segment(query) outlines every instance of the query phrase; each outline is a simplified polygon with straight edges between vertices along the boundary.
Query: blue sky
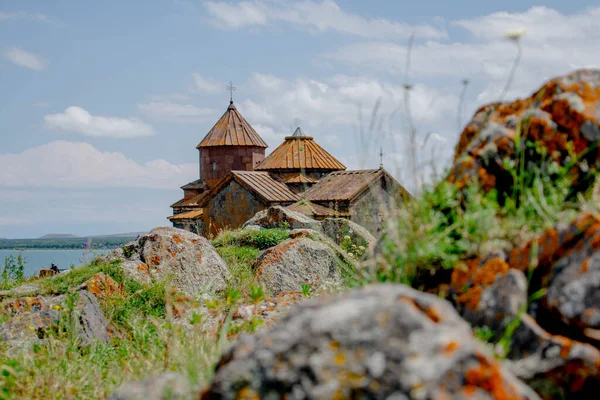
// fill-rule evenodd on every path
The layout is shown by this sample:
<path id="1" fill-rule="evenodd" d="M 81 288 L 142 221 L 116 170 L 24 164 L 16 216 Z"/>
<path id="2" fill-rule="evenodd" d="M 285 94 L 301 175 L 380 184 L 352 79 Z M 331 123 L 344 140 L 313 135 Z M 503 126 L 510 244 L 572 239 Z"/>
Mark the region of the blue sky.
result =
<path id="1" fill-rule="evenodd" d="M 432 138 L 418 150 L 424 165 L 433 160 L 438 170 L 446 166 L 459 133 L 458 103 L 463 79 L 469 79 L 461 120 L 464 124 L 476 107 L 499 98 L 516 52 L 516 45 L 503 37 L 507 31 L 524 28 L 522 61 L 506 98 L 528 95 L 547 79 L 579 68 L 600 66 L 600 8 L 591 1 L 495 2 L 470 1 L 292 0 L 203 1 L 181 0 L 148 1 L 0 0 L 0 237 L 34 237 L 53 232 L 83 235 L 145 230 L 168 223 L 169 205 L 181 197 L 179 186 L 197 178 L 197 145 L 228 105 L 227 83 L 232 80 L 237 88 L 233 96 L 240 110 L 273 150 L 298 124 L 350 168 L 377 167 L 379 147 L 384 147 L 385 166 L 407 185 L 404 100 L 405 64 L 409 36 L 415 34 L 408 81 L 412 86 L 410 104 L 420 140 L 429 132 Z M 379 101 L 374 132 L 368 130 L 371 112 Z"/>

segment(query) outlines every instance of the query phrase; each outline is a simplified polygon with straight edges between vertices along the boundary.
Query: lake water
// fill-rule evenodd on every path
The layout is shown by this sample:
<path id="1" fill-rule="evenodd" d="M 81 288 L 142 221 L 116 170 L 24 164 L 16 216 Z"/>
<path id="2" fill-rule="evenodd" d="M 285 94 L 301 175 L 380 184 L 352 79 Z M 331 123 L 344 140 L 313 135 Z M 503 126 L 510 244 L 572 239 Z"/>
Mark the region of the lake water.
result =
<path id="1" fill-rule="evenodd" d="M 38 275 L 40 268 L 50 268 L 52 262 L 62 269 L 68 269 L 71 265 L 76 266 L 88 263 L 93 260 L 96 256 L 105 254 L 112 250 L 94 250 L 90 252 L 85 252 L 82 250 L 58 250 L 50 249 L 4 250 L 0 249 L 0 273 L 4 265 L 5 258 L 12 254 L 16 257 L 21 253 L 24 259 L 25 269 L 25 276 Z"/>

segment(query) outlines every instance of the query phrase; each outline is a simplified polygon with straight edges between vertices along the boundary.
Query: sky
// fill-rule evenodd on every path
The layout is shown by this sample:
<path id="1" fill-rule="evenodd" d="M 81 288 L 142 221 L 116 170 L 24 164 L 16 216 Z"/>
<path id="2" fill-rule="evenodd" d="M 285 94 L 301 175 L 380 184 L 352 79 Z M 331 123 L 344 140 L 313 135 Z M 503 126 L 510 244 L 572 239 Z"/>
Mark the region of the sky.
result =
<path id="1" fill-rule="evenodd" d="M 414 190 L 407 162 L 410 150 L 406 140 L 411 120 L 416 132 L 418 166 L 424 180 L 447 167 L 461 129 L 478 107 L 501 98 L 517 53 L 517 44 L 504 36 L 509 32 L 525 30 L 519 41 L 523 53 L 503 100 L 528 96 L 547 80 L 580 68 L 597 68 L 600 64 L 600 7 L 590 0 L 546 1 L 394 0 L 248 0 L 244 1 L 156 0 L 150 1 L 0 0 L 0 238 L 38 237 L 48 233 L 69 233 L 83 236 L 147 230 L 169 225 L 170 205 L 182 197 L 180 186 L 198 178 L 198 153 L 195 147 L 228 107 L 230 80 L 236 88 L 232 95 L 238 109 L 269 145 L 267 155 L 299 126 L 350 169 L 379 167 L 382 148 L 384 165 L 408 190 Z"/>

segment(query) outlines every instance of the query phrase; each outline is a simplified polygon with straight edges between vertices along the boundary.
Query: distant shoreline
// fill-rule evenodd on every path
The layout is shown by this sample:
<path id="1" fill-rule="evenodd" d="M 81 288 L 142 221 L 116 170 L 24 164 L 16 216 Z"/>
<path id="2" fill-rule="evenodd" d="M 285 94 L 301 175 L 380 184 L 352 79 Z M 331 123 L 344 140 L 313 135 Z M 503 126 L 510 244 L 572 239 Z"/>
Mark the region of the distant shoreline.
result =
<path id="1" fill-rule="evenodd" d="M 83 249 L 94 250 L 105 250 L 119 247 L 136 239 L 134 237 L 98 237 L 94 238 L 49 238 L 27 239 L 0 239 L 0 250 L 13 250 L 17 251 L 22 250 L 77 250 Z"/>

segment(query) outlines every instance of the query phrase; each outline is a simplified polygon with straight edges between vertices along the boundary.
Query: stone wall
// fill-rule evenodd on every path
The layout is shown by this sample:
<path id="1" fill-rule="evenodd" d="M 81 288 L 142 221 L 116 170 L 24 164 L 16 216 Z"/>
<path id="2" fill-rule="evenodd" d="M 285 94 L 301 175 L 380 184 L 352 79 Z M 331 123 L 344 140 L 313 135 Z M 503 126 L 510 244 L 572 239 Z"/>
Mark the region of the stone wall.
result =
<path id="1" fill-rule="evenodd" d="M 198 234 L 202 233 L 202 221 L 200 220 L 196 220 L 192 221 L 174 221 L 173 223 L 173 227 L 186 230 L 190 232 Z"/>
<path id="2" fill-rule="evenodd" d="M 364 227 L 376 236 L 380 233 L 384 226 L 384 222 L 389 216 L 389 212 L 397 207 L 398 203 L 403 201 L 402 194 L 394 184 L 382 178 L 371 186 L 369 190 L 348 206 L 352 221 Z"/>
<path id="3" fill-rule="evenodd" d="M 217 194 L 208 203 L 204 213 L 203 235 L 216 235 L 220 229 L 235 229 L 239 227 L 258 212 L 266 208 L 266 205 L 261 202 L 256 196 L 234 180 L 232 180 Z"/>
<path id="4" fill-rule="evenodd" d="M 223 178 L 232 170 L 236 170 L 253 171 L 255 166 L 265 158 L 265 149 L 258 147 L 219 146 L 221 147 L 208 147 L 200 149 L 200 178 L 210 181 L 217 181 Z M 215 163 L 216 169 L 213 169 L 213 162 Z"/>

